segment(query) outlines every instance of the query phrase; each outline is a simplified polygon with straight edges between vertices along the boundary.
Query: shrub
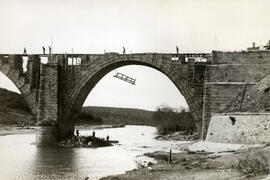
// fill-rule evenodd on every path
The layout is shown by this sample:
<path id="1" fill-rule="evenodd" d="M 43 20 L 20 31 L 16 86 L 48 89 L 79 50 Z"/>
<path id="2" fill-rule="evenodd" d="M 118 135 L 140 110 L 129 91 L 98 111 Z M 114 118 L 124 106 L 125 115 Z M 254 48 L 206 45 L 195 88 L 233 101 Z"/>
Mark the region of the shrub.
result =
<path id="1" fill-rule="evenodd" d="M 237 164 L 234 166 L 233 167 L 244 174 L 249 176 L 264 175 L 269 174 L 269 165 L 267 159 L 267 157 L 261 152 L 257 152 L 251 151 L 250 153 L 241 158 L 239 158 Z"/>
<path id="2" fill-rule="evenodd" d="M 135 160 L 135 162 L 137 169 L 140 169 L 145 167 L 145 164 L 143 160 Z"/>
<path id="3" fill-rule="evenodd" d="M 152 118 L 157 124 L 158 133 L 163 135 L 171 132 L 180 131 L 186 131 L 192 129 L 196 129 L 196 127 L 190 112 L 186 112 L 185 110 L 180 111 L 182 112 L 177 112 L 173 109 L 167 106 L 162 106 L 157 108 L 157 111 L 154 112 Z"/>

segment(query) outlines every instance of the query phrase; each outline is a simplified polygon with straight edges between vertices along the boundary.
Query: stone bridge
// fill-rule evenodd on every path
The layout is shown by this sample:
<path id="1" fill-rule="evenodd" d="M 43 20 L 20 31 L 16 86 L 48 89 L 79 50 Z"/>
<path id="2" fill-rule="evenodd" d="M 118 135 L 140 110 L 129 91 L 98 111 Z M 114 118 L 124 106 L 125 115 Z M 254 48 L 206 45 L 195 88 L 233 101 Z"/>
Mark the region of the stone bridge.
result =
<path id="1" fill-rule="evenodd" d="M 210 54 L 176 54 L 154 53 L 122 54 L 115 53 L 97 54 L 57 54 L 49 55 L 33 54 L 29 55 L 15 54 L 0 54 L 0 70 L 16 85 L 27 102 L 37 120 L 37 124 L 40 128 L 37 134 L 37 143 L 41 145 L 65 138 L 73 134 L 76 118 L 79 113 L 86 98 L 91 91 L 98 82 L 103 77 L 109 72 L 119 67 L 127 65 L 144 65 L 158 70 L 166 75 L 175 85 L 185 98 L 193 117 L 201 138 L 205 138 L 212 113 L 221 112 L 227 108 L 242 93 L 258 83 L 269 74 L 270 51 L 264 52 L 214 52 Z M 239 102 L 233 105 L 237 106 L 243 102 Z"/>

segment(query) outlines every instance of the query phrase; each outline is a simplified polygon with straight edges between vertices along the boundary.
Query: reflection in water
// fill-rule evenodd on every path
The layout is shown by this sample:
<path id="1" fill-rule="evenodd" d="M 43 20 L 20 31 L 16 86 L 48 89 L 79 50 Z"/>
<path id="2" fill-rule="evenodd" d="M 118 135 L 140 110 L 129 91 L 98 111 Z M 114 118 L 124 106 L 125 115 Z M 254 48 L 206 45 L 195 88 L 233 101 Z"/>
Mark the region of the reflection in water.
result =
<path id="1" fill-rule="evenodd" d="M 111 146 L 113 147 L 91 148 L 38 148 L 34 145 L 29 145 L 35 141 L 35 135 L 20 135 L 0 136 L 0 167 L 1 171 L 0 176 L 0 180 L 13 179 L 33 180 L 36 179 L 84 179 L 88 177 L 91 179 L 98 179 L 104 176 L 122 173 L 128 170 L 134 169 L 136 166 L 135 160 L 139 156 L 146 152 L 149 152 L 157 150 L 163 150 L 167 151 L 171 148 L 175 148 L 176 144 L 172 142 L 168 142 L 158 141 L 152 138 L 155 136 L 156 131 L 154 127 L 142 126 L 127 126 L 124 128 L 115 128 L 111 129 L 95 130 L 97 136 L 102 137 L 110 135 L 110 139 L 119 140 L 121 145 Z M 91 134 L 92 131 L 81 130 L 80 134 Z"/>
<path id="2" fill-rule="evenodd" d="M 68 178 L 66 179 L 76 176 L 80 177 L 80 175 L 76 174 L 78 172 L 78 166 L 76 163 L 76 151 L 73 150 L 75 149 L 57 148 L 37 148 L 35 154 L 34 158 L 34 162 L 32 166 L 33 170 L 33 174 L 31 174 L 35 177 L 38 177 L 38 179 L 48 179 L 48 176 L 52 176 L 49 178 L 57 177 Z"/>

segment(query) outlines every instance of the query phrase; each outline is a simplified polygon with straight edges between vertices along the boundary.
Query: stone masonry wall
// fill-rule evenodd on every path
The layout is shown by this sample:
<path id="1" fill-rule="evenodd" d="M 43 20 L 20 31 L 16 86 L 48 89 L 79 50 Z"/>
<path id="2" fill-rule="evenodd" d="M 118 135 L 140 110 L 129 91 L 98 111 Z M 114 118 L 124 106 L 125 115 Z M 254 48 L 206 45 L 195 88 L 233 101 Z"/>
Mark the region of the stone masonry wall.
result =
<path id="1" fill-rule="evenodd" d="M 233 52 L 227 52 L 213 51 L 213 64 L 269 64 L 270 60 L 270 55 L 269 57 L 270 51 L 251 51 Z"/>
<path id="2" fill-rule="evenodd" d="M 230 105 L 236 97 L 238 99 L 237 103 L 247 103 L 244 99 L 242 101 L 242 95 L 247 96 L 246 92 L 252 91 L 252 87 L 253 87 L 260 83 L 270 72 L 270 51 L 260 51 L 256 52 L 213 52 L 213 57 L 212 64 L 206 67 L 206 76 L 204 88 L 204 95 L 203 118 L 204 137 L 208 136 L 207 130 L 211 125 L 212 121 L 217 121 L 218 116 L 213 119 L 213 114 L 218 113 L 224 113 L 226 108 L 227 110 Z M 239 111 L 240 104 L 234 105 L 237 108 L 233 111 L 235 112 Z M 270 123 L 267 121 L 262 121 L 265 123 Z M 249 126 L 251 129 L 256 127 Z M 245 104 L 241 104 L 244 108 Z M 214 138 L 209 138 L 212 140 Z"/>
<path id="3" fill-rule="evenodd" d="M 38 123 L 43 124 L 42 121 L 45 122 L 56 124 L 58 121 L 58 65 L 56 64 L 43 64 L 41 67 L 40 82 L 39 99 L 38 114 L 37 119 Z"/>
<path id="4" fill-rule="evenodd" d="M 239 93 L 236 98 L 235 98 L 228 104 L 226 106 L 224 110 L 226 112 L 235 112 L 239 111 L 244 112 L 269 112 L 270 110 L 270 90 L 269 92 L 270 86 L 270 75 L 268 75 L 255 85 L 250 88 L 246 88 L 246 91 L 244 88 L 244 91 Z"/>
<path id="5" fill-rule="evenodd" d="M 270 134 L 270 113 L 229 113 L 225 114 L 213 114 L 211 120 L 207 134 L 206 141 L 224 143 L 232 143 L 249 144 L 266 143 L 270 143 L 270 138 L 269 140 Z"/>
<path id="6" fill-rule="evenodd" d="M 222 112 L 226 105 L 232 101 L 238 94 L 243 92 L 245 84 L 243 83 L 232 83 L 220 82 L 218 83 L 216 82 L 212 83 L 206 83 L 204 86 L 204 102 L 203 119 L 204 137 L 205 137 L 209 124 L 211 117 L 213 113 L 218 113 Z M 246 85 L 249 86 L 253 86 L 251 85 Z"/>
<path id="7" fill-rule="evenodd" d="M 208 66 L 209 79 L 207 80 L 210 82 L 257 82 L 259 81 L 269 73 L 270 63 L 268 66 L 264 64 L 221 64 L 217 65 L 214 65 Z"/>

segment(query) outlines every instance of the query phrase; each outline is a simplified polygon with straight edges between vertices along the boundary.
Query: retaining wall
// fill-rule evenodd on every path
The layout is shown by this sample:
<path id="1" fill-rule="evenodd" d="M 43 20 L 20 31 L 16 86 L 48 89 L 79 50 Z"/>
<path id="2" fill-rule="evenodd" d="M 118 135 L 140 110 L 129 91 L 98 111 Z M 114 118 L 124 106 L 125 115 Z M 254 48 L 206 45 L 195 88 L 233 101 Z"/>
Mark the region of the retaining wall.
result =
<path id="1" fill-rule="evenodd" d="M 206 138 L 206 141 L 212 142 L 227 143 L 252 144 L 263 143 L 270 143 L 270 128 L 269 130 L 270 122 L 270 113 L 227 113 L 225 114 L 213 114 L 210 122 L 209 127 Z"/>

